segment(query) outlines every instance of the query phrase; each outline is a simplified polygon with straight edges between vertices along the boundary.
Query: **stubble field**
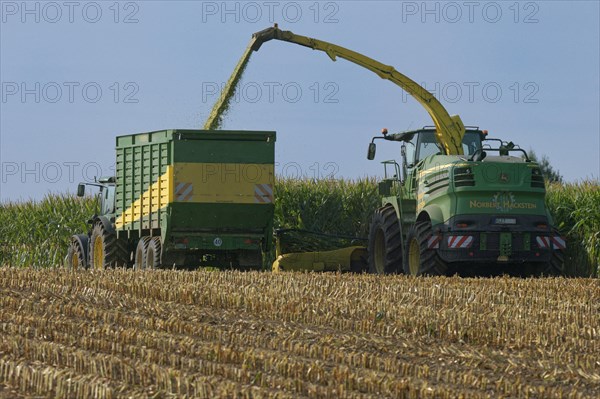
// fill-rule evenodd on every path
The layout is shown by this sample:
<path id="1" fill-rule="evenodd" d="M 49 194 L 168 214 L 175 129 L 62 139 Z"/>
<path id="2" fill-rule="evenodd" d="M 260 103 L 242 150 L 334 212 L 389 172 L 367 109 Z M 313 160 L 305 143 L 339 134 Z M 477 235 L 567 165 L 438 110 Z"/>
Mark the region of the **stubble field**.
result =
<path id="1" fill-rule="evenodd" d="M 404 397 L 475 398 L 485 397 L 594 398 L 600 396 L 600 281 L 596 279 L 476 279 L 330 274 L 278 274 L 264 273 L 107 270 L 102 272 L 0 268 L 0 398 L 25 397 L 228 397 L 400 398 Z"/>

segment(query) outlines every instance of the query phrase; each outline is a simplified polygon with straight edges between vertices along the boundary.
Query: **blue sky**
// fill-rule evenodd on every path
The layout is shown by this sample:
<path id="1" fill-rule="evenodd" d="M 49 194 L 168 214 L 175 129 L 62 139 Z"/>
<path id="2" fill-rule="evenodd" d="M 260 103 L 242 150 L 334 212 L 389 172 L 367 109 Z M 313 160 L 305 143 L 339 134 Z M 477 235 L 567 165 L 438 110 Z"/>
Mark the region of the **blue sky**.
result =
<path id="1" fill-rule="evenodd" d="M 200 128 L 218 96 L 217 90 L 227 79 L 253 33 L 278 22 L 282 29 L 336 43 L 391 65 L 435 93 L 451 114 L 459 114 L 465 123 L 489 130 L 492 136 L 513 141 L 548 157 L 568 181 L 600 176 L 600 116 L 599 1 L 478 2 L 394 1 L 292 2 L 153 1 L 41 2 L 1 1 L 0 68 L 1 93 L 0 106 L 0 200 L 40 199 L 48 192 L 74 192 L 77 182 L 112 173 L 116 135 L 172 128 Z M 426 112 L 398 87 L 357 66 L 340 59 L 334 63 L 323 53 L 273 40 L 253 55 L 240 87 L 240 95 L 226 117 L 224 129 L 277 130 L 277 171 L 281 176 L 330 177 L 382 176 L 381 164 L 366 159 L 367 144 L 384 126 L 393 132 L 432 124 Z M 399 158 L 399 147 L 379 145 L 377 160 Z"/>

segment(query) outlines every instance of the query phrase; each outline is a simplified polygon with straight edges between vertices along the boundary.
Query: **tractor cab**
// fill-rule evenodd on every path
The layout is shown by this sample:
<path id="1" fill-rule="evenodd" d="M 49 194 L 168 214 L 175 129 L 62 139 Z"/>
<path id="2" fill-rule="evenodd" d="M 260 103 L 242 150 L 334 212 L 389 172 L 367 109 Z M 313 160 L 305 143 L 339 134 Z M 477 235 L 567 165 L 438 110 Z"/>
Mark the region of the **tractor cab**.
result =
<path id="1" fill-rule="evenodd" d="M 82 197 L 85 195 L 85 187 L 86 185 L 98 187 L 100 191 L 98 195 L 99 204 L 99 208 L 96 215 L 103 216 L 113 216 L 115 212 L 115 177 L 101 177 L 94 183 L 79 183 L 77 190 L 77 196 Z"/>

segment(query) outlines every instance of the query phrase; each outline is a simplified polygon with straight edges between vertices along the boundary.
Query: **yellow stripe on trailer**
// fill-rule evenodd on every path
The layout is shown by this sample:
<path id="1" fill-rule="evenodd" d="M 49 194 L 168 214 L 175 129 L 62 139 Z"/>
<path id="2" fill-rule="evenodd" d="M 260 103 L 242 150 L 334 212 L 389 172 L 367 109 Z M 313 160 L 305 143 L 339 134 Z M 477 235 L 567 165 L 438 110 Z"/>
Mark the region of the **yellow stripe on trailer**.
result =
<path id="1" fill-rule="evenodd" d="M 118 229 L 126 225 L 134 223 L 156 211 L 161 210 L 171 203 L 223 203 L 246 204 L 272 204 L 274 200 L 273 192 L 274 182 L 274 165 L 270 164 L 209 163 L 177 163 L 167 166 L 166 172 L 120 215 L 116 219 L 115 224 Z"/>
<path id="2" fill-rule="evenodd" d="M 174 168 L 174 195 L 173 202 L 212 203 L 258 204 L 273 203 L 274 165 L 270 164 L 212 163 L 175 163 Z"/>
<path id="3" fill-rule="evenodd" d="M 126 225 L 130 224 L 141 219 L 141 218 L 166 207 L 172 200 L 172 183 L 173 173 L 172 166 L 168 165 L 165 173 L 145 191 L 143 195 L 135 201 L 120 215 L 116 218 L 115 223 L 117 230 Z"/>

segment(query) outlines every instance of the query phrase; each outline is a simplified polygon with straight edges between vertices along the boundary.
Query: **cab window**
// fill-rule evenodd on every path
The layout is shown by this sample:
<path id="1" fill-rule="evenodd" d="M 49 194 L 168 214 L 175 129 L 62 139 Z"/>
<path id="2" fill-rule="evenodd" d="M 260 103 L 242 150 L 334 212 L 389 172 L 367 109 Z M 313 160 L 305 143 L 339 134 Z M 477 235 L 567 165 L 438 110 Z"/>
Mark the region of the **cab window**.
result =
<path id="1" fill-rule="evenodd" d="M 431 132 L 423 132 L 418 135 L 417 156 L 415 163 L 431 155 L 439 155 L 443 153 L 441 145 L 437 141 L 435 134 L 432 130 Z"/>
<path id="2" fill-rule="evenodd" d="M 115 186 L 108 186 L 103 188 L 100 194 L 102 201 L 102 205 L 101 209 L 102 215 L 105 215 L 114 213 L 114 200 Z"/>

